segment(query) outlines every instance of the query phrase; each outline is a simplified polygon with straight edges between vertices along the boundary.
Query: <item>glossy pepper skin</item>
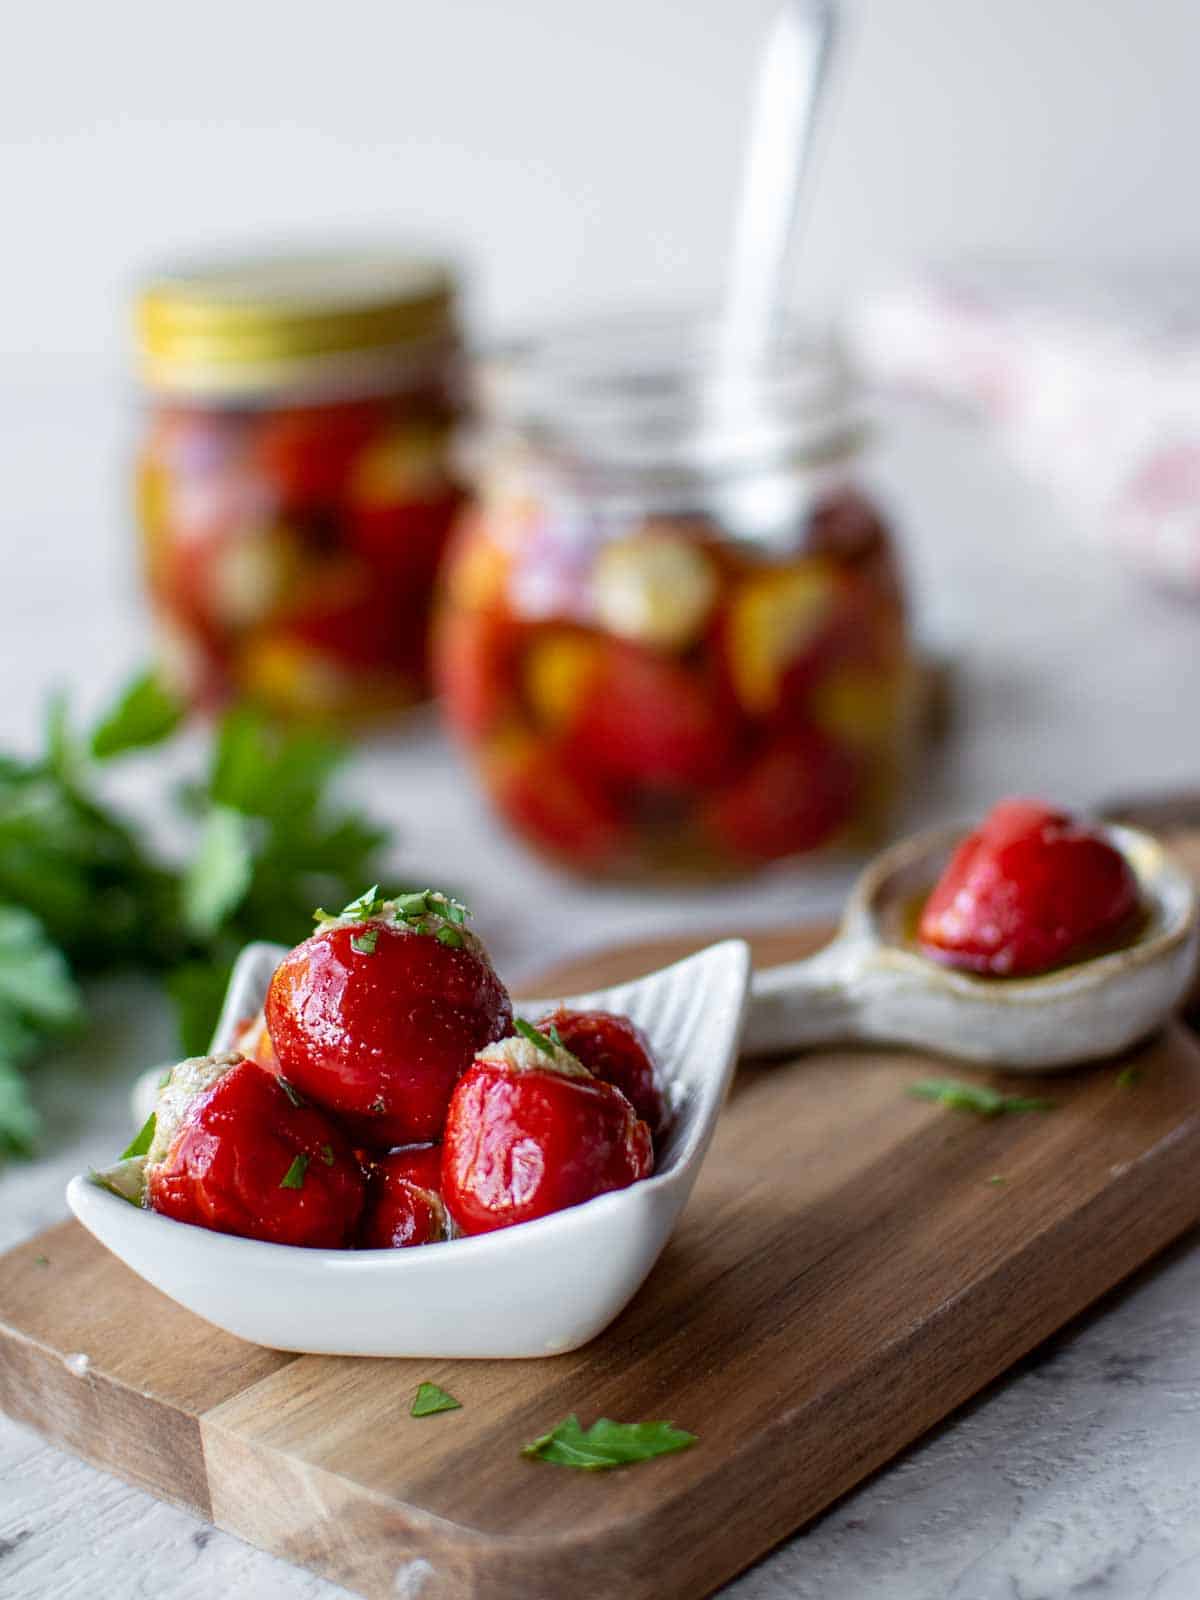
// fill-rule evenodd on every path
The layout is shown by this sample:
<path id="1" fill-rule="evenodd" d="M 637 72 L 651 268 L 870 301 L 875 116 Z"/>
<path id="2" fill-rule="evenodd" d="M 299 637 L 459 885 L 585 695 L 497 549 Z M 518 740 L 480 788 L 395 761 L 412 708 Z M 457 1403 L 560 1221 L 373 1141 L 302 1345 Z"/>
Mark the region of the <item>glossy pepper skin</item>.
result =
<path id="1" fill-rule="evenodd" d="M 441 1198 L 441 1147 L 431 1144 L 394 1150 L 373 1163 L 367 1177 L 367 1200 L 359 1235 L 361 1248 L 403 1248 L 436 1242 L 447 1238 L 446 1215 Z"/>
<path id="2" fill-rule="evenodd" d="M 512 1016 L 510 999 L 478 941 L 464 933 L 455 948 L 432 936 L 376 920 L 322 929 L 285 956 L 272 978 L 266 1001 L 267 1024 L 282 1075 L 306 1097 L 336 1113 L 358 1145 L 378 1149 L 439 1139 L 453 1085 L 479 1048 L 511 1031 Z M 355 950 L 365 934 L 375 935 L 371 951 Z"/>
<path id="3" fill-rule="evenodd" d="M 443 1146 L 442 1197 L 463 1234 L 480 1234 L 546 1216 L 647 1177 L 653 1168 L 651 1132 L 619 1090 L 579 1068 L 569 1074 L 549 1064 L 517 1066 L 503 1057 L 511 1040 L 480 1055 L 460 1080 L 451 1100 Z"/>
<path id="4" fill-rule="evenodd" d="M 576 1011 L 560 1008 L 540 1019 L 536 1028 L 548 1035 L 553 1027 L 565 1048 L 596 1077 L 618 1088 L 630 1102 L 639 1118 L 647 1124 L 656 1139 L 664 1132 L 667 1118 L 665 1104 L 649 1042 L 642 1030 L 629 1017 L 602 1011 Z"/>
<path id="5" fill-rule="evenodd" d="M 1139 903 L 1136 877 L 1123 855 L 1100 835 L 1064 813 L 1034 801 L 1018 799 L 999 802 L 982 824 L 958 848 L 922 910 L 917 936 L 923 953 L 945 964 L 988 976 L 1026 976 L 1044 972 L 1115 943 L 1135 925 Z"/>
<path id="6" fill-rule="evenodd" d="M 314 1107 L 294 1104 L 275 1078 L 251 1060 L 240 1059 L 192 1100 L 181 1118 L 162 1159 L 147 1163 L 147 1204 L 161 1214 L 219 1232 L 303 1247 L 342 1248 L 354 1243 L 364 1202 L 365 1186 L 361 1168 L 345 1138 L 329 1117 Z"/>

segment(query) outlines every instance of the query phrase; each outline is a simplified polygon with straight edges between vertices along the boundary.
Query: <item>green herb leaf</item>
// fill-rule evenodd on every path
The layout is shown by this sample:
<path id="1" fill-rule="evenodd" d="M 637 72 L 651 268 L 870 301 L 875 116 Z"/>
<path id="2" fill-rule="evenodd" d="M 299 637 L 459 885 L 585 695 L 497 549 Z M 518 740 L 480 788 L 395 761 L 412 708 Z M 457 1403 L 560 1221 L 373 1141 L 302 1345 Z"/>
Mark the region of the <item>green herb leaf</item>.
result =
<path id="1" fill-rule="evenodd" d="M 548 1036 L 554 1045 L 559 1049 L 566 1049 L 557 1025 L 552 1025 L 548 1031 Z"/>
<path id="2" fill-rule="evenodd" d="M 105 1169 L 89 1169 L 89 1180 L 128 1203 L 140 1208 L 145 1190 L 145 1160 L 144 1155 L 122 1159 Z"/>
<path id="3" fill-rule="evenodd" d="M 307 1103 L 296 1088 L 286 1078 L 279 1074 L 277 1080 L 279 1086 L 294 1108 L 304 1108 Z"/>
<path id="4" fill-rule="evenodd" d="M 992 1186 L 1003 1186 L 1009 1181 L 1005 1176 L 998 1174 L 993 1174 L 987 1178 L 986 1182 Z"/>
<path id="5" fill-rule="evenodd" d="M 463 926 L 471 915 L 467 906 L 462 902 L 440 891 L 427 890 L 424 897 L 428 904 L 428 908 L 456 926 Z"/>
<path id="6" fill-rule="evenodd" d="M 310 1157 L 304 1153 L 298 1153 L 293 1159 L 280 1183 L 279 1187 L 294 1190 L 302 1189 L 306 1172 L 310 1162 Z"/>
<path id="7" fill-rule="evenodd" d="M 247 819 L 236 811 L 218 804 L 210 811 L 203 826 L 198 852 L 186 871 L 182 888 L 184 920 L 190 933 L 201 940 L 213 936 L 243 901 L 254 877 L 254 861 Z"/>
<path id="8" fill-rule="evenodd" d="M 31 1154 L 41 1130 L 40 1119 L 32 1103 L 26 1081 L 14 1063 L 0 1059 L 0 1151 L 13 1155 L 27 1156 Z"/>
<path id="9" fill-rule="evenodd" d="M 936 1102 L 950 1108 L 967 1111 L 989 1118 L 1003 1114 L 1054 1110 L 1057 1102 L 1046 1099 L 1006 1095 L 985 1085 L 949 1079 L 929 1079 L 909 1086 L 907 1092 L 912 1097 Z"/>
<path id="10" fill-rule="evenodd" d="M 147 1155 L 154 1137 L 156 1126 L 156 1112 L 152 1111 L 139 1132 L 123 1152 L 120 1159 L 124 1160 L 134 1157 Z"/>
<path id="11" fill-rule="evenodd" d="M 334 1165 L 335 1159 L 335 1154 L 331 1145 L 324 1143 L 321 1147 L 321 1158 L 324 1164 L 330 1167 Z"/>
<path id="12" fill-rule="evenodd" d="M 1141 1081 L 1142 1071 L 1138 1066 L 1131 1064 L 1120 1071 L 1116 1079 L 1116 1083 L 1119 1088 L 1127 1090 L 1133 1088 Z"/>
<path id="13" fill-rule="evenodd" d="M 81 999 L 61 952 L 52 946 L 39 920 L 18 906 L 0 906 L 0 1151 L 21 1155 L 30 1153 L 39 1131 L 39 1123 L 21 1070 L 49 1038 L 75 1028 L 82 1015 Z"/>
<path id="14" fill-rule="evenodd" d="M 0 1005 L 16 1013 L 28 1023 L 40 1028 L 65 1029 L 75 1026 L 83 1015 L 81 998 L 62 953 L 51 945 L 37 919 L 18 906 L 0 906 Z"/>
<path id="15" fill-rule="evenodd" d="M 601 1418 L 585 1431 L 575 1415 L 571 1414 L 553 1430 L 524 1447 L 522 1455 L 581 1470 L 603 1470 L 635 1463 L 689 1448 L 697 1442 L 697 1437 L 666 1422 L 620 1423 Z"/>
<path id="16" fill-rule="evenodd" d="M 106 760 L 130 750 L 142 749 L 161 743 L 174 733 L 186 716 L 186 708 L 180 699 L 166 687 L 154 672 L 146 672 L 132 681 L 125 689 L 116 703 L 95 728 L 91 737 L 91 753 L 98 760 Z"/>
<path id="17" fill-rule="evenodd" d="M 371 927 L 351 936 L 350 944 L 353 951 L 360 954 L 369 955 L 374 954 L 378 939 L 378 928 Z"/>
<path id="18" fill-rule="evenodd" d="M 383 903 L 379 896 L 379 885 L 375 884 L 346 905 L 340 914 L 341 918 L 362 921 L 378 914 L 382 908 Z"/>
<path id="19" fill-rule="evenodd" d="M 448 947 L 457 949 L 463 947 L 465 942 L 462 933 L 456 928 L 444 923 L 437 931 L 435 936 L 438 942 Z"/>
<path id="20" fill-rule="evenodd" d="M 556 1054 L 555 1043 L 551 1038 L 537 1030 L 525 1018 L 515 1017 L 514 1026 L 517 1032 L 544 1053 L 553 1059 Z"/>
<path id="21" fill-rule="evenodd" d="M 424 891 L 406 893 L 395 897 L 394 904 L 398 915 L 405 920 L 412 920 L 417 919 L 427 914 L 429 910 L 429 891 Z"/>
<path id="22" fill-rule="evenodd" d="M 421 1382 L 411 1405 L 410 1416 L 417 1418 L 462 1408 L 461 1402 L 437 1385 L 429 1382 Z"/>

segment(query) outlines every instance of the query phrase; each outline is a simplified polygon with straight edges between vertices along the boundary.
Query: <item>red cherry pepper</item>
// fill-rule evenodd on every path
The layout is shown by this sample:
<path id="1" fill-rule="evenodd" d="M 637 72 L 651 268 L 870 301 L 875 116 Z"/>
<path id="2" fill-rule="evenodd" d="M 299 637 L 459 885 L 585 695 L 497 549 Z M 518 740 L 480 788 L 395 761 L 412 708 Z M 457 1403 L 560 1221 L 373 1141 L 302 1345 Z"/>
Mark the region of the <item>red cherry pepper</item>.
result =
<path id="1" fill-rule="evenodd" d="M 442 943 L 436 936 L 375 920 L 323 929 L 286 955 L 273 976 L 266 1001 L 267 1023 L 282 1075 L 304 1095 L 337 1114 L 359 1144 L 378 1148 L 439 1138 L 454 1083 L 480 1047 L 507 1034 L 511 1026 L 511 1004 L 480 943 L 469 934 L 454 932 L 459 944 Z"/>
<path id="2" fill-rule="evenodd" d="M 582 870 L 602 872 L 620 859 L 627 837 L 620 811 L 601 783 L 580 776 L 557 746 L 529 744 L 495 778 L 495 803 L 514 825 L 549 854 Z"/>
<path id="3" fill-rule="evenodd" d="M 541 1019 L 536 1027 L 547 1035 L 553 1028 L 564 1046 L 596 1077 L 617 1087 L 626 1097 L 656 1138 L 665 1130 L 666 1108 L 649 1042 L 642 1030 L 627 1017 L 603 1011 L 576 1011 L 560 1008 Z"/>
<path id="4" fill-rule="evenodd" d="M 830 840 L 852 818 L 859 795 L 861 771 L 854 754 L 815 728 L 799 726 L 777 736 L 734 782 L 714 796 L 703 812 L 706 828 L 731 854 L 748 861 L 765 861 L 792 853 L 815 849 Z"/>
<path id="5" fill-rule="evenodd" d="M 339 1248 L 353 1243 L 364 1201 L 364 1177 L 344 1135 L 321 1110 L 294 1101 L 276 1079 L 252 1061 L 234 1056 L 215 1059 L 216 1078 L 189 1100 L 174 1128 L 163 1127 L 165 1149 L 151 1148 L 146 1168 L 148 1205 L 165 1216 L 218 1231 L 278 1243 L 310 1247 Z"/>
<path id="6" fill-rule="evenodd" d="M 403 1248 L 441 1241 L 447 1237 L 446 1214 L 441 1198 L 441 1148 L 435 1144 L 397 1149 L 373 1163 L 367 1179 L 367 1201 L 358 1241 L 362 1248 Z"/>
<path id="7" fill-rule="evenodd" d="M 584 770 L 592 768 L 617 783 L 671 791 L 701 788 L 719 778 L 735 750 L 737 723 L 704 679 L 675 661 L 622 641 L 605 640 L 593 683 L 571 724 L 568 740 L 572 756 Z"/>
<path id="8" fill-rule="evenodd" d="M 545 1056 L 527 1040 L 510 1039 L 481 1053 L 460 1081 L 451 1100 L 443 1146 L 442 1189 L 445 1205 L 464 1234 L 479 1234 L 539 1218 L 628 1185 L 651 1174 L 653 1159 L 650 1131 L 619 1090 L 588 1073 L 563 1050 Z"/>
<path id="9" fill-rule="evenodd" d="M 999 802 L 981 826 L 960 845 L 924 906 L 917 932 L 924 953 L 946 964 L 990 976 L 1028 975 L 1046 971 L 1110 944 L 1131 928 L 1138 911 L 1137 879 L 1123 854 L 1100 835 L 1062 812 L 1026 799 Z"/>

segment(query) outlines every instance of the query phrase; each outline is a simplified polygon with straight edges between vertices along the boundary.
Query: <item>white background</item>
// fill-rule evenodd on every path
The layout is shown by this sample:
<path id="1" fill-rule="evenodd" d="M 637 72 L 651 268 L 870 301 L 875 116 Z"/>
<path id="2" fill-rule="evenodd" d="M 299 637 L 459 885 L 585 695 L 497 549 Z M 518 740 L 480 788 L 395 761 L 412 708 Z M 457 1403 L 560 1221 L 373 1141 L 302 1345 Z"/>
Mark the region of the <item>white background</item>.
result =
<path id="1" fill-rule="evenodd" d="M 478 305 L 488 326 L 627 299 L 706 298 L 718 284 L 754 53 L 775 0 L 337 0 L 206 0 L 196 5 L 143 0 L 44 0 L 18 8 L 13 0 L 0 46 L 1 352 L 121 353 L 128 283 L 149 260 L 222 242 L 366 229 L 429 235 L 458 247 L 475 269 Z M 906 262 L 966 251 L 1048 253 L 1085 261 L 1194 251 L 1200 241 L 1194 162 L 1200 138 L 1200 7 L 1195 0 L 858 0 L 851 12 L 815 187 L 803 274 L 808 293 L 821 302 Z"/>

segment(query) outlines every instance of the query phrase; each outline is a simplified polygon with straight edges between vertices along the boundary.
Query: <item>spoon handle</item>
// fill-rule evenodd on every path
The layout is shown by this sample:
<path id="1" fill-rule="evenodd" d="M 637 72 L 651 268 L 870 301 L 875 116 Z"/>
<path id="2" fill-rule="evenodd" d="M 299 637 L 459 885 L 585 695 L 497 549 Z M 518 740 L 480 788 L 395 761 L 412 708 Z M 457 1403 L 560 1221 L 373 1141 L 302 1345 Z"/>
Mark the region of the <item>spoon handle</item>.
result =
<path id="1" fill-rule="evenodd" d="M 836 0 L 783 0 L 765 42 L 754 100 L 739 195 L 722 330 L 730 362 L 754 364 L 764 357 L 776 328 L 787 291 L 796 243 L 803 179 L 812 144 L 812 134 L 836 27 Z"/>
<path id="2" fill-rule="evenodd" d="M 765 1055 L 817 1045 L 851 1041 L 862 1036 L 861 990 L 865 967 L 866 943 L 852 934 L 843 933 L 814 957 L 754 973 L 742 1049 L 744 1055 Z"/>

